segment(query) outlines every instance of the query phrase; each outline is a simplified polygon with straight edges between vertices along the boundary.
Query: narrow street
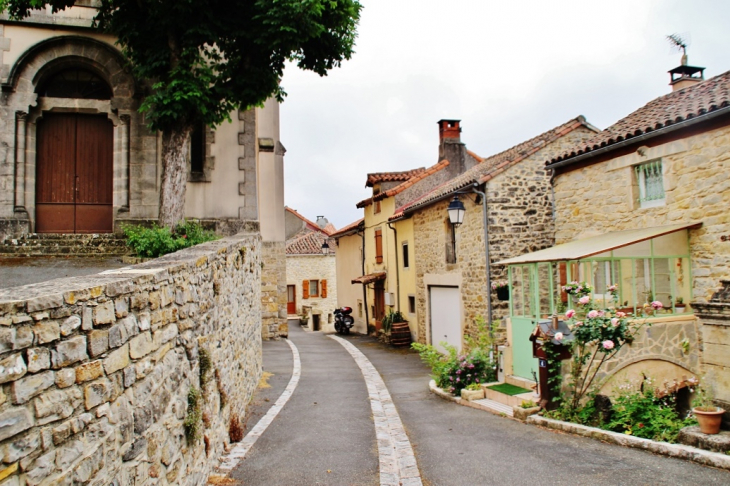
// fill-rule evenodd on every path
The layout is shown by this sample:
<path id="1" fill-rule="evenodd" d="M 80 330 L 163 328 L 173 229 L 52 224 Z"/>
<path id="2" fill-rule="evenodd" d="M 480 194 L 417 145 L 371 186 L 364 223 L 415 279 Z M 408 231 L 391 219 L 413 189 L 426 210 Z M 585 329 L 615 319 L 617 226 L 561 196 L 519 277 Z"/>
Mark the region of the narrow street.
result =
<path id="1" fill-rule="evenodd" d="M 537 483 L 544 485 L 581 485 L 604 484 L 637 485 L 724 485 L 730 483 L 730 473 L 687 462 L 542 429 L 509 419 L 442 400 L 428 391 L 429 371 L 416 354 L 406 349 L 393 349 L 365 336 L 351 335 L 344 338 L 366 356 L 378 371 L 388 389 L 414 451 L 422 485 L 491 485 Z M 379 440 L 365 380 L 357 363 L 340 342 L 321 333 L 310 333 L 291 325 L 289 337 L 299 353 L 301 361 L 301 377 L 289 400 L 229 476 L 242 485 L 368 485 L 387 484 L 380 473 Z M 259 388 L 250 406 L 246 429 L 247 434 L 279 398 L 292 377 L 293 363 L 292 350 L 286 341 L 264 342 L 264 369 L 268 386 Z M 402 484 L 418 484 L 418 479 L 408 478 Z"/>

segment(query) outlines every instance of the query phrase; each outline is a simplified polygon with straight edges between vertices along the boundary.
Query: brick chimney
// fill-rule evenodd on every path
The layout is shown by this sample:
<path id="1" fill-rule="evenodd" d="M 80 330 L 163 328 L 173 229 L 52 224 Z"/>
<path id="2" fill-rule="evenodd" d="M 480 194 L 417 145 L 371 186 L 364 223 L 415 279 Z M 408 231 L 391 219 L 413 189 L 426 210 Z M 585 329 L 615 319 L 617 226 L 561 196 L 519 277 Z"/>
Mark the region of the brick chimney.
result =
<path id="1" fill-rule="evenodd" d="M 438 121 L 439 129 L 439 155 L 438 162 L 447 159 L 450 163 L 447 170 L 451 177 L 455 177 L 464 172 L 472 166 L 467 163 L 466 148 L 465 144 L 461 142 L 460 137 L 461 129 L 460 124 L 460 120 L 451 120 L 443 119 Z"/>
<path id="2" fill-rule="evenodd" d="M 669 71 L 670 75 L 670 84 L 673 92 L 691 86 L 700 82 L 704 81 L 703 72 L 705 68 L 703 67 L 689 66 L 687 56 L 685 53 L 682 57 L 681 65 Z"/>
<path id="3" fill-rule="evenodd" d="M 460 120 L 449 120 L 443 119 L 438 121 L 440 142 L 442 142 L 446 139 L 456 139 L 456 143 L 460 142 L 460 134 L 461 130 L 460 125 Z"/>

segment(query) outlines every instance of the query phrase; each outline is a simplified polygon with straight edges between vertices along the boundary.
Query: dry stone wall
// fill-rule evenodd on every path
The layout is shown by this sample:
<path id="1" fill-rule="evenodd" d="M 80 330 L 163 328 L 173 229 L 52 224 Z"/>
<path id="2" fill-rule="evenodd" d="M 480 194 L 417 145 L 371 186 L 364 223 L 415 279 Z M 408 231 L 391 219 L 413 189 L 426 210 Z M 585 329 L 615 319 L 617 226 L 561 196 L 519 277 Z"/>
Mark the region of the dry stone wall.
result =
<path id="1" fill-rule="evenodd" d="M 288 329 L 286 308 L 287 304 L 286 273 L 286 242 L 263 242 L 262 247 L 261 295 L 262 317 L 262 339 L 269 340 L 288 335 Z"/>
<path id="2" fill-rule="evenodd" d="M 0 476 L 3 486 L 30 485 L 204 485 L 215 460 L 228 445 L 231 421 L 239 421 L 261 375 L 260 236 L 238 235 L 188 249 L 145 263 L 92 276 L 63 279 L 0 291 Z M 189 389 L 202 389 L 200 405 L 191 412 L 188 406 Z M 197 438 L 186 440 L 185 418 L 198 428 Z M 210 368 L 201 381 L 201 368 Z"/>

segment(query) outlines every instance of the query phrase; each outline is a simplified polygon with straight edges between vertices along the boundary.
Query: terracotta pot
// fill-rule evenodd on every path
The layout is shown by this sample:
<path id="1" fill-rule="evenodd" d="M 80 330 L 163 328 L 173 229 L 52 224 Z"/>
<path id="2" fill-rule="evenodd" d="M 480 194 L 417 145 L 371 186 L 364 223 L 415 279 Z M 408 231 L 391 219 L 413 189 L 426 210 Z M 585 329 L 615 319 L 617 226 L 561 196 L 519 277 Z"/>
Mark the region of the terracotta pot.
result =
<path id="1" fill-rule="evenodd" d="M 719 433 L 722 417 L 725 412 L 725 410 L 719 407 L 693 407 L 693 412 L 698 421 L 701 432 L 705 434 L 711 435 Z"/>

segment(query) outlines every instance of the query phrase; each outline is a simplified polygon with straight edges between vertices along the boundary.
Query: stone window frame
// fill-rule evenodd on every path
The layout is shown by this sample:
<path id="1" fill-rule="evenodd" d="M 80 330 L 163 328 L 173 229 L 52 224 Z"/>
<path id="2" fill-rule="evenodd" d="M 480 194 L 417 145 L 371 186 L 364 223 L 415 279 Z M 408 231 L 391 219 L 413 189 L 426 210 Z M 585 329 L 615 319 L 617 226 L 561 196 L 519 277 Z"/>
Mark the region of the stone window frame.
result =
<path id="1" fill-rule="evenodd" d="M 664 206 L 666 203 L 666 197 L 664 175 L 664 165 L 661 158 L 656 158 L 633 166 L 635 189 L 634 197 L 636 202 L 637 207 L 641 209 Z M 647 172 L 652 170 L 655 174 L 660 176 L 661 188 L 661 197 L 657 197 L 653 198 L 648 195 L 648 187 Z"/>
<path id="2" fill-rule="evenodd" d="M 411 316 L 416 314 L 416 298 L 414 294 L 410 294 L 407 296 L 408 304 L 408 312 Z"/>
<path id="3" fill-rule="evenodd" d="M 402 258 L 403 265 L 402 266 L 404 270 L 410 270 L 410 261 L 409 244 L 408 240 L 401 242 Z"/>
<path id="4" fill-rule="evenodd" d="M 193 132 L 191 135 L 188 151 L 187 169 L 188 177 L 187 182 L 212 182 L 212 171 L 215 166 L 215 157 L 211 155 L 212 151 L 212 145 L 215 144 L 215 130 L 207 125 L 201 123 L 198 127 L 194 128 L 193 131 L 199 130 L 202 131 L 203 145 L 203 150 L 201 163 L 202 165 L 202 171 L 192 171 L 192 164 L 193 155 L 192 150 Z"/>

